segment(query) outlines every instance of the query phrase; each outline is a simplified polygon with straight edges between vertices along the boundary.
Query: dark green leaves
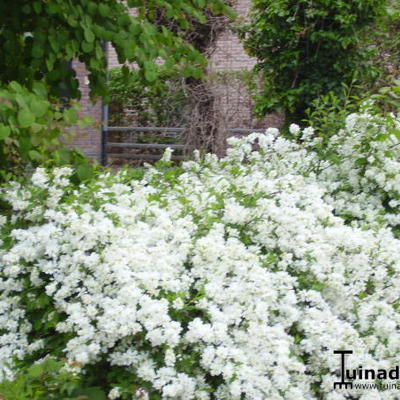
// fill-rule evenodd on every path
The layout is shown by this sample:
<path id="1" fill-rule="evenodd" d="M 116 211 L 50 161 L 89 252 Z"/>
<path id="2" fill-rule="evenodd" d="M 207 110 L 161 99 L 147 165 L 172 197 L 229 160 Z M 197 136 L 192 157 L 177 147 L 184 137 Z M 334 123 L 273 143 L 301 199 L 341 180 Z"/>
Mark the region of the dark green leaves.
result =
<path id="1" fill-rule="evenodd" d="M 241 33 L 249 53 L 259 59 L 257 69 L 263 72 L 264 94 L 258 98 L 258 110 L 264 113 L 276 110 L 281 106 L 299 120 L 305 117 L 305 111 L 314 99 L 332 90 L 336 93 L 340 91 L 343 83 L 350 84 L 356 71 L 364 79 L 372 79 L 378 72 L 370 62 L 372 53 L 362 40 L 365 36 L 366 30 L 385 10 L 386 0 L 364 0 L 311 2 L 306 0 L 258 0 L 254 4 L 250 23 L 243 27 Z"/>
<path id="2" fill-rule="evenodd" d="M 65 363 L 54 358 L 47 357 L 39 363 L 22 367 L 18 371 L 13 381 L 3 381 L 0 385 L 0 396 L 8 400 L 20 400 L 24 399 L 45 400 L 52 398 L 62 400 L 107 400 L 106 392 L 98 386 L 91 386 L 85 385 L 81 375 L 63 370 Z"/>
<path id="3" fill-rule="evenodd" d="M 92 166 L 88 163 L 83 163 L 77 167 L 77 175 L 79 179 L 79 181 L 83 181 L 88 180 L 93 176 L 93 170 Z"/>
<path id="4" fill-rule="evenodd" d="M 106 17 L 109 14 L 110 10 L 108 6 L 109 5 L 103 4 L 105 3 L 100 3 L 99 6 L 99 12 L 102 17 Z"/>
<path id="5" fill-rule="evenodd" d="M 177 70 L 189 65 L 185 71 L 186 76 L 199 77 L 205 61 L 200 52 L 183 40 L 183 36 L 175 28 L 185 25 L 189 26 L 194 20 L 204 20 L 204 7 L 228 13 L 228 9 L 222 0 L 185 0 L 168 2 L 164 0 L 138 1 L 130 0 L 127 4 L 118 0 L 76 0 L 71 1 L 55 0 L 20 0 L 17 7 L 11 7 L 9 2 L 0 1 L 0 177 L 23 170 L 25 162 L 36 166 L 41 162 L 50 159 L 55 162 L 60 144 L 59 138 L 64 132 L 65 127 L 79 124 L 76 112 L 72 108 L 62 112 L 50 103 L 57 103 L 62 90 L 68 92 L 71 98 L 80 98 L 79 83 L 74 73 L 67 65 L 73 60 L 80 59 L 90 74 L 90 94 L 92 98 L 101 97 L 106 100 L 108 96 L 106 81 L 107 68 L 102 43 L 107 40 L 115 47 L 121 63 L 133 62 L 142 67 L 140 75 L 150 85 L 156 85 L 159 77 L 156 65 L 159 60 L 164 60 L 166 65 Z M 78 157 L 71 156 L 72 164 L 79 166 L 76 176 L 77 180 L 90 179 L 92 168 Z M 166 16 L 161 24 L 156 19 L 158 12 Z M 132 13 L 129 7 L 135 7 Z"/>
<path id="6" fill-rule="evenodd" d="M 107 0 L 97 1 L 87 0 L 71 1 L 47 0 L 45 4 L 39 0 L 21 0 L 12 13 L 8 13 L 7 6 L 4 2 L 0 4 L 0 54 L 0 82 L 8 83 L 14 80 L 30 87 L 36 79 L 43 77 L 52 88 L 65 85 L 74 96 L 78 98 L 78 91 L 72 90 L 76 79 L 72 76 L 58 73 L 63 63 L 78 58 L 85 64 L 93 79 L 90 87 L 92 96 L 106 96 L 104 79 L 106 70 L 103 53 L 97 44 L 108 40 L 116 49 L 121 63 L 128 61 L 142 65 L 146 62 L 152 64 L 161 58 L 173 65 L 179 65 L 182 53 L 190 60 L 201 56 L 194 48 L 186 44 L 175 30 L 176 23 L 190 25 L 190 21 L 198 19 L 204 20 L 203 11 L 208 8 L 228 13 L 228 9 L 221 0 L 197 1 L 186 0 L 170 2 L 159 0 L 149 2 L 141 0 L 129 2 L 128 6 L 137 8 L 131 16 L 127 6 L 118 0 Z M 153 68 L 146 68 L 145 75 L 150 83 L 157 79 Z M 161 25 L 155 21 L 154 16 L 158 13 L 165 13 L 171 11 Z M 54 89 L 52 94 L 59 95 Z"/>

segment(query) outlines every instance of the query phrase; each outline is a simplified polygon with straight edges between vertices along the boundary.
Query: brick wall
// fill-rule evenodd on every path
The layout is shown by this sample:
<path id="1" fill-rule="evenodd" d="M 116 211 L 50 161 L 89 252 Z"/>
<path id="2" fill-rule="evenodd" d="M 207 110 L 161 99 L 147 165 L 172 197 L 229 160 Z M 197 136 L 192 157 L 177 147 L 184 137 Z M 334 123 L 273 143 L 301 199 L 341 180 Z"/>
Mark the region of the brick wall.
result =
<path id="1" fill-rule="evenodd" d="M 213 72 L 230 71 L 251 70 L 257 60 L 248 56 L 244 50 L 243 46 L 238 37 L 231 30 L 227 29 L 218 37 L 215 45 L 215 49 L 209 60 L 209 71 Z M 233 6 L 237 13 L 238 19 L 242 20 L 246 19 L 251 6 L 251 0 L 236 0 Z"/>
<path id="2" fill-rule="evenodd" d="M 73 61 L 73 67 L 76 72 L 79 81 L 81 93 L 81 98 L 80 102 L 82 109 L 81 114 L 87 114 L 91 115 L 95 122 L 90 126 L 85 128 L 74 127 L 72 130 L 76 132 L 73 137 L 73 145 L 79 147 L 89 157 L 100 162 L 101 154 L 101 103 L 100 101 L 95 104 L 92 103 L 89 96 L 88 74 L 84 65 L 84 64 L 78 61 Z"/>
<path id="3" fill-rule="evenodd" d="M 108 46 L 108 65 L 110 69 L 116 67 L 121 66 L 121 64 L 119 63 L 117 54 L 113 46 L 109 45 L 111 46 Z"/>
<path id="4" fill-rule="evenodd" d="M 210 88 L 215 96 L 217 111 L 224 124 L 227 128 L 266 128 L 272 126 L 279 127 L 282 123 L 283 119 L 282 115 L 276 114 L 269 115 L 264 118 L 256 118 L 252 111 L 254 103 L 246 86 L 240 79 L 235 78 L 234 72 L 247 71 L 251 71 L 257 60 L 247 55 L 239 38 L 233 33 L 231 29 L 226 29 L 217 39 L 214 45 L 213 51 L 209 59 L 208 69 L 208 73 L 211 78 Z M 238 20 L 246 21 L 252 2 L 251 0 L 235 0 L 233 7 L 238 15 Z M 110 45 L 108 60 L 110 68 L 120 66 L 115 50 Z"/>
<path id="5" fill-rule="evenodd" d="M 278 114 L 272 114 L 262 118 L 256 118 L 252 111 L 254 103 L 244 81 L 239 78 L 239 71 L 251 71 L 256 62 L 255 58 L 251 57 L 246 53 L 242 44 L 238 37 L 230 29 L 226 29 L 218 38 L 215 44 L 215 48 L 209 60 L 208 71 L 211 77 L 211 86 L 216 99 L 218 110 L 224 120 L 224 123 L 227 128 L 248 128 L 261 129 L 274 126 L 275 127 L 280 127 L 283 121 L 283 116 Z M 238 15 L 238 21 L 246 21 L 252 4 L 252 0 L 236 0 L 233 6 Z"/>

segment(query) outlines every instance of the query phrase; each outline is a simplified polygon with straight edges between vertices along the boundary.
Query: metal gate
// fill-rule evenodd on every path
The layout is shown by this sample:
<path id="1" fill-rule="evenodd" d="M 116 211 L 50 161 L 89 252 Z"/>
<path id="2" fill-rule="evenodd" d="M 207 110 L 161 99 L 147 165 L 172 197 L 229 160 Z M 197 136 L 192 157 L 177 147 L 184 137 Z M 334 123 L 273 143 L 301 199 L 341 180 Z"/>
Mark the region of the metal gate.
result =
<path id="1" fill-rule="evenodd" d="M 114 127 L 102 126 L 103 143 L 102 156 L 102 164 L 107 165 L 115 160 L 125 160 L 125 162 L 129 160 L 146 161 L 155 161 L 161 159 L 162 155 L 167 148 L 171 148 L 175 151 L 170 159 L 178 161 L 185 159 L 184 150 L 194 150 L 188 149 L 184 142 L 185 127 L 139 127 L 135 126 L 127 127 Z M 236 129 L 227 129 L 226 132 L 230 134 L 248 134 L 254 132 L 262 132 L 265 130 L 257 129 L 234 128 Z"/>

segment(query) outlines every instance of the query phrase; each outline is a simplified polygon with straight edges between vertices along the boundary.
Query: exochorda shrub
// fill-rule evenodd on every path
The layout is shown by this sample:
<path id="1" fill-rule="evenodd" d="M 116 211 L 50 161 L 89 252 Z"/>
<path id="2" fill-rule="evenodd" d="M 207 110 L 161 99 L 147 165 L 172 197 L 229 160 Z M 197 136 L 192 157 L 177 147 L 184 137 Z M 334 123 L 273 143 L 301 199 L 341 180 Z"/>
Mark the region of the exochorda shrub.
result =
<path id="1" fill-rule="evenodd" d="M 28 186 L 15 183 L 2 190 L 2 198 L 12 206 L 12 216 L 1 218 L 0 285 L 1 366 L 3 386 L 12 387 L 14 371 L 49 356 L 68 359 L 67 367 L 111 399 L 291 399 L 396 399 L 397 390 L 333 390 L 339 361 L 333 350 L 350 348 L 354 353 L 347 361 L 347 367 L 389 368 L 400 364 L 399 301 L 400 280 L 399 241 L 396 237 L 400 196 L 399 134 L 400 122 L 395 116 L 388 120 L 366 114 L 349 115 L 345 128 L 324 145 L 311 128 L 290 127 L 291 133 L 301 138 L 298 144 L 279 136 L 276 128 L 241 139 L 231 139 L 231 147 L 222 161 L 212 155 L 184 163 L 181 168 L 169 168 L 169 151 L 160 165 L 138 174 L 130 171 L 99 175 L 97 180 L 77 187 L 70 184 L 71 169 L 36 170 Z"/>

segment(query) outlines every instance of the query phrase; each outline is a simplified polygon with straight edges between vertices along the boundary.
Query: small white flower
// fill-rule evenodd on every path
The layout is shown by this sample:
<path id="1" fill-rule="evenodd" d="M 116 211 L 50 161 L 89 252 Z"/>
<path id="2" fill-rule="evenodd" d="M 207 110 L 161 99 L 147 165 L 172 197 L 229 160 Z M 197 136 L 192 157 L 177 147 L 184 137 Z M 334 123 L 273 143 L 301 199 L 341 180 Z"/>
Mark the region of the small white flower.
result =
<path id="1" fill-rule="evenodd" d="M 49 177 L 47 175 L 44 169 L 45 168 L 37 168 L 33 175 L 32 176 L 31 180 L 34 185 L 44 189 L 46 189 L 48 186 Z"/>
<path id="2" fill-rule="evenodd" d="M 174 309 L 179 310 L 180 310 L 184 307 L 184 303 L 182 299 L 181 298 L 177 298 L 173 301 L 172 305 Z"/>
<path id="3" fill-rule="evenodd" d="M 296 136 L 300 133 L 301 129 L 300 128 L 297 124 L 292 123 L 289 127 L 289 132 L 292 134 Z"/>
<path id="4" fill-rule="evenodd" d="M 166 148 L 161 159 L 163 161 L 167 162 L 171 161 L 171 158 L 174 150 L 169 147 L 167 148 Z"/>
<path id="5" fill-rule="evenodd" d="M 265 132 L 266 135 L 270 135 L 274 137 L 277 137 L 279 134 L 279 130 L 277 128 L 271 127 L 269 128 L 267 128 Z"/>
<path id="6" fill-rule="evenodd" d="M 121 395 L 121 391 L 119 387 L 115 387 L 109 392 L 108 397 L 110 400 L 114 400 L 118 399 Z"/>
<path id="7" fill-rule="evenodd" d="M 136 398 L 139 400 L 148 400 L 149 398 L 148 392 L 144 389 L 143 388 L 139 388 L 135 393 Z"/>

